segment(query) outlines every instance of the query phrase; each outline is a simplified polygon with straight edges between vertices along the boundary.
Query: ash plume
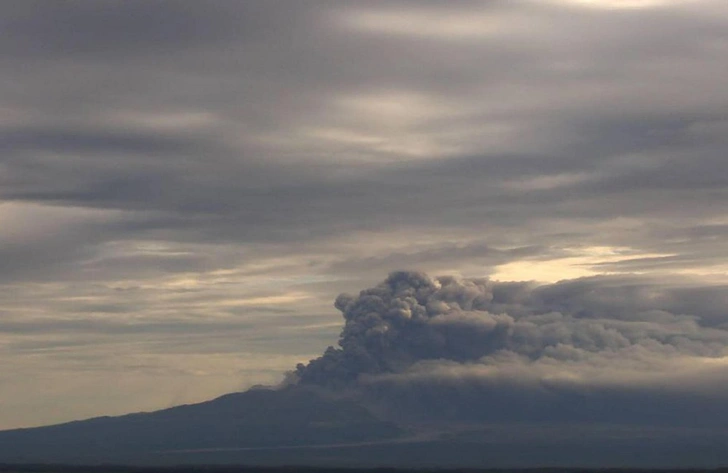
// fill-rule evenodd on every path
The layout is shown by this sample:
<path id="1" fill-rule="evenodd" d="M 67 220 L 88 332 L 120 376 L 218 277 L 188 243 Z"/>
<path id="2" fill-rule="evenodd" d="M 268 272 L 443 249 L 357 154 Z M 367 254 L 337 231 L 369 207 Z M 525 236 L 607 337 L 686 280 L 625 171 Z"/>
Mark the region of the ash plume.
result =
<path id="1" fill-rule="evenodd" d="M 677 400 L 681 403 L 689 398 L 696 407 L 707 394 L 723 406 L 728 385 L 728 328 L 725 317 L 719 315 L 724 288 L 664 288 L 640 280 L 599 277 L 543 285 L 445 277 L 430 277 L 420 272 L 392 272 L 385 281 L 354 296 L 342 294 L 334 302 L 346 321 L 337 347 L 329 347 L 322 356 L 298 366 L 295 374 L 299 384 L 372 393 L 391 404 L 393 399 L 408 399 L 408 408 L 420 403 L 423 411 L 433 412 L 432 406 L 490 404 L 489 416 L 495 406 L 518 402 L 530 408 L 519 412 L 532 418 L 572 409 L 579 402 L 599 407 L 607 417 L 616 411 L 648 413 L 649 409 L 637 408 L 651 398 L 654 419 L 664 415 Z M 722 418 L 728 418 L 727 409 L 719 407 Z"/>
<path id="2" fill-rule="evenodd" d="M 423 273 L 411 272 L 394 272 L 382 283 L 373 288 L 362 290 L 358 297 L 342 294 L 336 300 L 335 305 L 342 313 L 346 322 L 337 348 L 329 347 L 323 356 L 297 368 L 297 373 L 302 383 L 334 385 L 355 381 L 360 374 L 375 374 L 401 371 L 419 360 L 442 359 L 463 362 L 480 358 L 506 346 L 513 329 L 513 318 L 505 314 L 494 315 L 488 312 L 493 297 L 491 284 L 486 280 L 473 280 L 461 281 L 446 277 L 433 279 Z"/>

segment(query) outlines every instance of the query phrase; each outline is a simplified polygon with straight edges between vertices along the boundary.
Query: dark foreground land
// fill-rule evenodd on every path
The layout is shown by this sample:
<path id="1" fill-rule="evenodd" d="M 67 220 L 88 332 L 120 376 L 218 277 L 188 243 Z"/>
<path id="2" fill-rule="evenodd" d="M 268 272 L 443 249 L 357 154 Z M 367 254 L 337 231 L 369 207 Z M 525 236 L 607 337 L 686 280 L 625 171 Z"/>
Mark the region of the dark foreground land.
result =
<path id="1" fill-rule="evenodd" d="M 0 473 L 340 473 L 410 473 L 414 472 L 435 473 L 728 473 L 728 468 L 714 469 L 631 469 L 627 468 L 613 469 L 561 468 L 498 469 L 441 469 L 429 468 L 409 469 L 387 468 L 366 469 L 356 468 L 327 468 L 303 466 L 269 467 L 239 466 L 209 466 L 205 465 L 191 466 L 161 467 L 137 467 L 113 465 L 88 466 L 32 464 L 22 465 L 14 465 L 0 464 Z"/>
<path id="2" fill-rule="evenodd" d="M 498 468 L 513 472 L 523 468 L 535 468 L 547 473 L 564 470 L 545 470 L 541 468 L 588 468 L 651 469 L 702 469 L 728 467 L 728 431 L 723 423 L 699 428 L 673 428 L 669 426 L 627 426 L 592 424 L 482 424 L 463 426 L 412 427 L 381 419 L 353 401 L 328 398 L 306 389 L 276 391 L 256 390 L 228 395 L 204 403 L 182 406 L 155 412 L 93 419 L 52 426 L 0 432 L 0 465 L 97 465 L 93 468 L 36 466 L 4 467 L 2 471 L 51 473 L 60 472 L 132 471 L 145 472 L 226 472 L 242 471 L 291 472 L 283 465 L 309 465 L 312 471 L 335 471 L 340 467 L 360 469 L 346 471 L 386 471 L 373 469 L 381 467 L 425 470 L 467 468 L 472 471 Z M 141 468 L 111 468 L 98 465 L 135 465 Z M 243 468 L 238 465 L 254 465 L 261 468 Z M 203 468 L 189 465 L 210 465 Z"/>

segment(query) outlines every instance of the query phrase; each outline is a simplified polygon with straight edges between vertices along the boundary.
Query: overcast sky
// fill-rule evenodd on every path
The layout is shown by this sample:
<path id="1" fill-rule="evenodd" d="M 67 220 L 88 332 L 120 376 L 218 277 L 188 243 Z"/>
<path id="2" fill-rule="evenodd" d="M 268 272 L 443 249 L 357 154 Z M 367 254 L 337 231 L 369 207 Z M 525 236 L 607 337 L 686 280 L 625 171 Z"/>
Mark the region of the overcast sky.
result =
<path id="1" fill-rule="evenodd" d="M 0 428 L 36 425 L 100 415 L 161 408 L 205 399 L 260 383 L 272 384 L 337 341 L 344 320 L 332 304 L 338 293 L 372 287 L 393 270 L 413 269 L 439 275 L 547 283 L 591 276 L 590 284 L 647 285 L 673 292 L 669 313 L 697 320 L 712 350 L 690 349 L 689 354 L 725 363 L 728 268 L 728 5 L 724 0 L 257 1 L 8 1 L 0 7 Z"/>

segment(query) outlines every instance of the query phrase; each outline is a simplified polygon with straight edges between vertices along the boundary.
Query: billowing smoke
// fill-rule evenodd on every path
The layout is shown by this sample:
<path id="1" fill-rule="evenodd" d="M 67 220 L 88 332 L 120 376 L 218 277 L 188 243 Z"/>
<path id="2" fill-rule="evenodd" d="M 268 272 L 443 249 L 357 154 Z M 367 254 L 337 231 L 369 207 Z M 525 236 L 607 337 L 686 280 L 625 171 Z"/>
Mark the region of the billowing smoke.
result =
<path id="1" fill-rule="evenodd" d="M 459 281 L 453 278 L 432 279 L 425 274 L 412 272 L 395 272 L 376 287 L 362 291 L 358 297 L 342 294 L 336 299 L 335 306 L 342 312 L 346 322 L 337 349 L 330 347 L 323 356 L 310 362 L 307 366 L 299 365 L 298 372 L 302 383 L 339 384 L 354 381 L 362 374 L 401 372 L 419 360 L 440 359 L 462 362 L 473 360 L 507 347 L 513 332 L 514 319 L 506 314 L 493 314 L 488 311 L 493 299 L 492 286 L 485 280 Z"/>
<path id="2" fill-rule="evenodd" d="M 337 348 L 330 347 L 322 356 L 296 368 L 300 384 L 386 392 L 386 397 L 410 398 L 411 402 L 428 404 L 427 395 L 439 398 L 438 403 L 455 391 L 482 400 L 488 399 L 491 405 L 520 398 L 522 405 L 571 408 L 577 399 L 589 399 L 592 405 L 607 406 L 619 397 L 623 405 L 644 403 L 649 398 L 654 406 L 673 403 L 674 397 L 664 398 L 666 392 L 676 396 L 721 397 L 728 386 L 728 329 L 722 288 L 662 288 L 641 281 L 604 278 L 590 278 L 547 285 L 496 282 L 484 279 L 433 278 L 418 272 L 394 272 L 378 286 L 361 291 L 358 296 L 340 295 L 335 304 L 346 320 Z"/>
<path id="3" fill-rule="evenodd" d="M 545 359 L 580 361 L 594 353 L 627 354 L 633 362 L 639 353 L 653 352 L 665 356 L 679 354 L 718 358 L 724 355 L 728 346 L 728 330 L 705 325 L 705 321 L 693 314 L 674 314 L 664 309 L 668 299 L 648 286 L 621 286 L 598 285 L 586 280 L 543 286 L 526 283 L 498 283 L 483 279 L 461 280 L 451 277 L 432 278 L 418 272 L 393 272 L 385 281 L 373 288 L 364 290 L 356 297 L 344 294 L 337 298 L 335 305 L 343 314 L 346 322 L 337 348 L 330 347 L 323 356 L 299 367 L 297 371 L 302 383 L 329 384 L 350 383 L 363 375 L 404 372 L 417 363 L 429 360 L 451 361 L 461 364 L 516 357 L 534 361 Z"/>

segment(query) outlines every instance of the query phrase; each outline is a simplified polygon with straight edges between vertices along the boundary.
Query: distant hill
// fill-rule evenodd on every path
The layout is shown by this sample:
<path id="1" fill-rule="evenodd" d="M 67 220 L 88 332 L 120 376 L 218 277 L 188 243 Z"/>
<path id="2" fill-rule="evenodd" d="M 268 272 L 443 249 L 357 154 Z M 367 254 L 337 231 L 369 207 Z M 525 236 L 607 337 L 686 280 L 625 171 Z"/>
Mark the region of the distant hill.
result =
<path id="1" fill-rule="evenodd" d="M 282 390 L 258 389 L 223 396 L 207 402 L 176 407 L 155 412 L 98 418 L 45 427 L 0 431 L 0 464 L 153 465 L 291 465 L 365 467 L 439 467 L 496 468 L 531 467 L 623 467 L 659 468 L 692 467 L 713 468 L 728 465 L 728 428 L 683 428 L 581 424 L 469 423 L 410 423 L 405 427 L 380 419 L 354 400 L 334 397 L 321 390 L 298 386 L 293 386 Z"/>
<path id="2" fill-rule="evenodd" d="M 229 394 L 207 402 L 176 407 L 149 413 L 140 413 L 114 417 L 103 417 L 45 427 L 12 430 L 0 432 L 0 462 L 51 462 L 74 463 L 151 461 L 165 457 L 165 452 L 191 450 L 317 446 L 330 444 L 355 443 L 395 438 L 403 433 L 395 424 L 378 420 L 367 410 L 351 401 L 330 398 L 310 389 L 290 388 L 282 390 L 256 389 L 241 393 Z"/>

